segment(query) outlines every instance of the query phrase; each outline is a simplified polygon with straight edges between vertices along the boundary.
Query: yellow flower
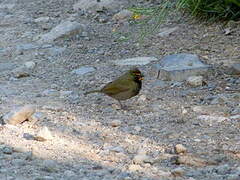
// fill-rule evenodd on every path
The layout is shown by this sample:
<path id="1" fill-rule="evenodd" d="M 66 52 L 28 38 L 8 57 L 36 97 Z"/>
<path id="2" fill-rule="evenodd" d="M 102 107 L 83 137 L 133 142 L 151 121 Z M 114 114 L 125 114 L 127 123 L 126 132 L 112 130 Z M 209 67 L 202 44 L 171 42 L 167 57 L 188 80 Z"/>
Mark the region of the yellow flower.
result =
<path id="1" fill-rule="evenodd" d="M 141 15 L 139 14 L 134 14 L 133 17 L 134 21 L 135 20 L 141 19 Z"/>

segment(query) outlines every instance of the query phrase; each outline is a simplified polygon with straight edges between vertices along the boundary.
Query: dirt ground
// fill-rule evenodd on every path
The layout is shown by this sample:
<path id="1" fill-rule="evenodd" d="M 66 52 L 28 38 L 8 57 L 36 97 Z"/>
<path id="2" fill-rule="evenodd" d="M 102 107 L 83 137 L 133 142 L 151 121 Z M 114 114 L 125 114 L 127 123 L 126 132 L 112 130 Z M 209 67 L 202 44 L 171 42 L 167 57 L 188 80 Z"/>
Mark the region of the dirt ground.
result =
<path id="1" fill-rule="evenodd" d="M 74 0 L 10 0 L 6 1 L 0 0 L 0 115 L 3 115 L 20 105 L 32 104 L 37 106 L 37 111 L 40 118 L 33 126 L 30 121 L 15 125 L 2 125 L 0 132 L 0 179 L 7 180 L 50 180 L 55 179 L 112 180 L 163 180 L 167 179 L 192 180 L 240 180 L 240 174 L 240 91 L 240 76 L 228 75 L 228 67 L 240 61 L 240 23 L 236 22 L 236 26 L 230 28 L 231 33 L 226 33 L 227 26 L 222 23 L 208 24 L 190 19 L 183 15 L 173 13 L 158 31 L 146 37 L 144 42 L 140 43 L 137 38 L 141 30 L 139 24 L 127 22 L 117 23 L 111 18 L 120 10 L 135 6 L 152 7 L 154 2 L 136 0 L 132 1 L 122 0 L 122 5 L 112 11 L 108 11 L 92 13 L 73 11 L 73 5 L 78 2 Z M 99 88 L 117 77 L 130 68 L 129 66 L 120 66 L 114 65 L 113 61 L 120 59 L 143 56 L 153 56 L 160 60 L 166 55 L 180 52 L 196 54 L 207 64 L 212 65 L 213 70 L 203 78 L 207 85 L 199 87 L 192 87 L 184 82 L 166 82 L 156 79 L 157 73 L 153 62 L 139 67 L 145 76 L 142 89 L 138 96 L 123 102 L 129 109 L 120 111 L 117 102 L 109 97 L 99 94 L 84 96 L 85 91 Z M 36 40 L 39 35 L 46 33 L 67 18 L 85 25 L 85 31 L 78 36 L 66 37 L 40 47 Z M 52 133 L 53 139 L 42 142 L 26 138 L 27 134 L 35 134 L 45 126 Z M 28 77 L 16 78 L 15 73 L 19 67 L 30 60 L 37 64 Z M 94 67 L 96 71 L 80 76 L 71 72 L 82 66 Z M 179 27 L 176 31 L 165 37 L 160 37 L 156 35 L 165 27 Z M 177 153 L 175 149 L 176 144 L 181 144 L 187 149 L 181 154 Z M 40 17 L 49 17 L 50 21 L 43 23 L 37 23 L 33 20 Z M 183 156 L 188 159 L 183 162 L 178 159 Z M 36 45 L 36 47 L 26 47 L 26 44 Z"/>

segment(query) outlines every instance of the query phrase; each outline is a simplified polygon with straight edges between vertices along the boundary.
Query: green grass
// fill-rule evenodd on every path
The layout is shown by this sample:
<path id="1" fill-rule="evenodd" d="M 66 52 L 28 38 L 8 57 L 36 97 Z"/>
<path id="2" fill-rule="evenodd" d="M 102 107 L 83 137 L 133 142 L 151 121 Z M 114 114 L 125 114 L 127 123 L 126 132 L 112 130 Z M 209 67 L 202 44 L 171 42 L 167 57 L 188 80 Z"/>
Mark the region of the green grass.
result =
<path id="1" fill-rule="evenodd" d="M 226 20 L 235 20 L 240 19 L 240 1 L 238 0 L 178 0 L 177 5 L 178 9 L 182 9 L 188 12 L 193 16 L 202 19 L 209 21 Z"/>

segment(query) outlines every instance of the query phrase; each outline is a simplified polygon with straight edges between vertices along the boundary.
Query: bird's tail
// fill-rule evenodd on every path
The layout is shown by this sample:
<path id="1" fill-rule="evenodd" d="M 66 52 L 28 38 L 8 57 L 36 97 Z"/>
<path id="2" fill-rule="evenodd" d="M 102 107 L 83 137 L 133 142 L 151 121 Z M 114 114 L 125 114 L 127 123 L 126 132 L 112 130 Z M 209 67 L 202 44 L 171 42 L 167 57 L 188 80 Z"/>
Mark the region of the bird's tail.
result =
<path id="1" fill-rule="evenodd" d="M 87 95 L 93 93 L 100 93 L 102 91 L 98 90 L 92 90 L 94 91 L 89 91 L 84 93 L 84 95 Z"/>

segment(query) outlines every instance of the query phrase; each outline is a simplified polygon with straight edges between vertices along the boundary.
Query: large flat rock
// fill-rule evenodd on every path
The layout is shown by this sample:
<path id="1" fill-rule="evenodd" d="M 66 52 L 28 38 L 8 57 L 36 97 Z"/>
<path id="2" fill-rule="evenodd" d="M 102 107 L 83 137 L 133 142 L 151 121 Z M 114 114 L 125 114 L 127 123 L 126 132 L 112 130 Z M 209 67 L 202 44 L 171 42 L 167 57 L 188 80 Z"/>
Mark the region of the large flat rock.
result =
<path id="1" fill-rule="evenodd" d="M 205 74 L 209 71 L 210 67 L 210 66 L 205 64 L 200 60 L 198 56 L 194 54 L 181 53 L 179 54 L 167 55 L 161 60 L 160 64 L 157 64 L 156 66 L 159 72 L 159 78 L 164 80 L 168 80 L 181 81 L 185 80 L 190 76 L 204 75 Z"/>

